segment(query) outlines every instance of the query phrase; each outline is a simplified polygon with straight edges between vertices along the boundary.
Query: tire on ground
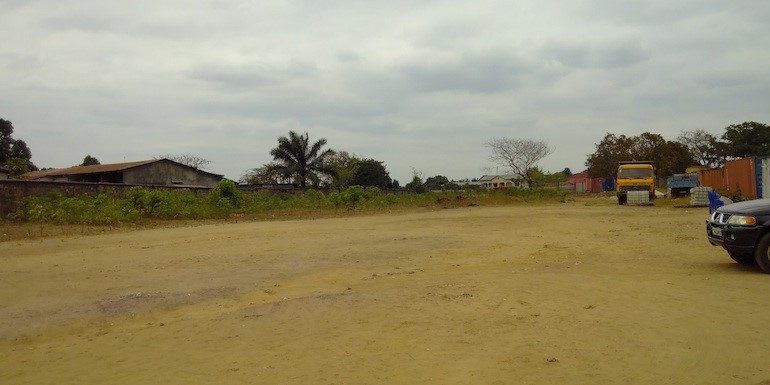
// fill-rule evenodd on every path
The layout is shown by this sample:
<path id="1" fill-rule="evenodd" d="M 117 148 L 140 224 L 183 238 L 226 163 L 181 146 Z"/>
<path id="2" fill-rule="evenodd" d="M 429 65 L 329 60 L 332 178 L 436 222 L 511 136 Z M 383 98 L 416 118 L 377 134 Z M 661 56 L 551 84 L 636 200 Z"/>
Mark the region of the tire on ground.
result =
<path id="1" fill-rule="evenodd" d="M 755 248 L 754 254 L 755 260 L 759 267 L 766 273 L 770 273 L 770 254 L 769 250 L 770 246 L 770 233 L 763 236 L 757 244 Z"/>
<path id="2" fill-rule="evenodd" d="M 752 265 L 756 264 L 756 261 L 754 255 L 750 254 L 741 253 L 733 252 L 728 252 L 729 256 L 736 262 L 742 265 Z"/>

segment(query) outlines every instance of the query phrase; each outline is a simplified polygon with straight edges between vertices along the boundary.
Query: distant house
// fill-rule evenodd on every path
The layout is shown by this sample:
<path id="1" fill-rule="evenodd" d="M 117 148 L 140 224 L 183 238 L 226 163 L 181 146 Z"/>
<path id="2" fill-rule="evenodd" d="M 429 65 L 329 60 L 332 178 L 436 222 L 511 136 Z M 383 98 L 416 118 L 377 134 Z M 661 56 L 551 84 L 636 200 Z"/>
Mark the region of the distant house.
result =
<path id="1" fill-rule="evenodd" d="M 81 166 L 30 172 L 22 175 L 22 179 L 41 181 L 95 182 L 137 185 L 175 185 L 195 187 L 213 187 L 222 179 L 222 175 L 211 173 L 167 159 L 156 159 L 134 162 Z"/>
<path id="2" fill-rule="evenodd" d="M 8 179 L 10 174 L 10 170 L 4 167 L 0 166 L 0 180 L 3 180 Z"/>
<path id="3" fill-rule="evenodd" d="M 480 186 L 487 189 L 498 189 L 514 187 L 525 188 L 529 187 L 526 181 L 522 180 L 515 175 L 484 175 L 480 178 L 477 181 Z"/>

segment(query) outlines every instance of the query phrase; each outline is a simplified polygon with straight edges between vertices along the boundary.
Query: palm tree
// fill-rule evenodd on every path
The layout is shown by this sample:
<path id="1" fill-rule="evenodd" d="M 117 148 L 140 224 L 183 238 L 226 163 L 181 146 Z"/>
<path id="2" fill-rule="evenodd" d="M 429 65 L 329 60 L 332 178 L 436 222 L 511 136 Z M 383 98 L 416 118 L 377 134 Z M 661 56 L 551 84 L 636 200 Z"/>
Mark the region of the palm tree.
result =
<path id="1" fill-rule="evenodd" d="M 276 162 L 272 167 L 285 179 L 292 180 L 301 187 L 306 187 L 308 179 L 315 185 L 320 184 L 320 180 L 319 173 L 334 176 L 334 170 L 326 164 L 325 158 L 335 152 L 331 149 L 327 149 L 320 153 L 322 147 L 327 143 L 326 139 L 322 138 L 310 145 L 308 134 L 300 135 L 291 130 L 288 137 L 278 137 L 278 146 L 270 152 Z"/>

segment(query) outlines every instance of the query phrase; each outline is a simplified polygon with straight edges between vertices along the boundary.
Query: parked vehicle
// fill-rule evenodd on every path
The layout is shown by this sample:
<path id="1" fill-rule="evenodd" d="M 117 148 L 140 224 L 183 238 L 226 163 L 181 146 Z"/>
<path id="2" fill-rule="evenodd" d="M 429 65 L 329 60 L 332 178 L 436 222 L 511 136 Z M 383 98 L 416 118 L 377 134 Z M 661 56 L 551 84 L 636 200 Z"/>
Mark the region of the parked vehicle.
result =
<path id="1" fill-rule="evenodd" d="M 669 190 L 672 197 L 685 196 L 689 194 L 691 189 L 698 186 L 698 174 L 675 174 L 667 179 L 667 186 Z"/>
<path id="2" fill-rule="evenodd" d="M 709 242 L 713 245 L 723 247 L 732 259 L 741 264 L 757 264 L 765 273 L 770 273 L 770 199 L 761 199 L 734 203 L 717 208 L 706 222 L 706 230 Z"/>
<path id="3" fill-rule="evenodd" d="M 619 163 L 616 182 L 616 194 L 620 205 L 627 203 L 627 195 L 628 191 L 647 191 L 650 195 L 651 202 L 655 197 L 655 183 L 654 162 L 648 161 L 627 161 Z"/>

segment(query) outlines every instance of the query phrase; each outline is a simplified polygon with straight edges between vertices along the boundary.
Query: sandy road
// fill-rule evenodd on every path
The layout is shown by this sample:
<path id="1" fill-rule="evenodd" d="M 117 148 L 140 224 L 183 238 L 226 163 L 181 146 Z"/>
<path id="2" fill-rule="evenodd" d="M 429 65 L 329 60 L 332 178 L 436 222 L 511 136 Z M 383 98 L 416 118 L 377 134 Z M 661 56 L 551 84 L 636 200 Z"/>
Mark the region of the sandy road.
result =
<path id="1" fill-rule="evenodd" d="M 0 244 L 0 384 L 124 383 L 166 384 L 217 383 L 344 384 L 375 383 L 499 384 L 616 383 L 759 384 L 770 380 L 770 276 L 732 263 L 723 251 L 708 245 L 703 236 L 704 209 L 641 208 L 576 203 L 527 207 L 469 208 L 420 213 L 301 221 L 235 223 Z"/>

